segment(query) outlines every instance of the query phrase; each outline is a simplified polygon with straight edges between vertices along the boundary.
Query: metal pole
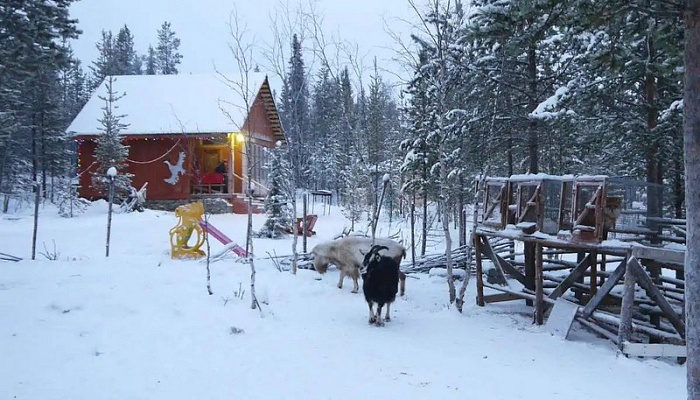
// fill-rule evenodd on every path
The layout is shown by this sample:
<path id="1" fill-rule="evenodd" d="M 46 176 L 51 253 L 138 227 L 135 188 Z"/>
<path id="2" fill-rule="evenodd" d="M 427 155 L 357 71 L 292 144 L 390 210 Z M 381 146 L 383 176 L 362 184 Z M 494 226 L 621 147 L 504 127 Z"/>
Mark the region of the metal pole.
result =
<path id="1" fill-rule="evenodd" d="M 109 176 L 109 183 L 108 216 L 107 234 L 106 241 L 106 257 L 109 257 L 110 237 L 111 228 L 112 212 L 113 199 L 114 189 L 114 177 Z"/>

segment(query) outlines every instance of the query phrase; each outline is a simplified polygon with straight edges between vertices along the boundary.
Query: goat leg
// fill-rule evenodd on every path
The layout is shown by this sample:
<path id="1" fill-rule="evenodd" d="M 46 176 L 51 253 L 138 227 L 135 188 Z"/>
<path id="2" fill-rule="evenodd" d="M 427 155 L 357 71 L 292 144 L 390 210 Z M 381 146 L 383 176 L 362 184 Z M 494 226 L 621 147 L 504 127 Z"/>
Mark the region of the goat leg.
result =
<path id="1" fill-rule="evenodd" d="M 343 282 L 345 275 L 344 270 L 341 268 L 339 268 L 339 281 L 337 287 L 342 290 Z"/>
<path id="2" fill-rule="evenodd" d="M 390 312 L 390 307 L 391 303 L 387 303 L 386 306 L 386 315 L 384 321 L 389 322 L 391 321 Z"/>
<path id="3" fill-rule="evenodd" d="M 368 301 L 367 303 L 369 307 L 369 319 L 368 323 L 370 324 L 374 324 L 376 321 L 376 317 L 373 311 L 373 303 Z"/>
<path id="4" fill-rule="evenodd" d="M 376 326 L 384 326 L 384 322 L 382 320 L 381 316 L 382 306 L 378 304 L 377 307 L 377 311 L 376 318 L 375 322 Z"/>
<path id="5" fill-rule="evenodd" d="M 355 268 L 352 274 L 351 273 L 351 277 L 353 281 L 353 288 L 352 293 L 358 293 L 359 289 L 359 286 L 358 281 L 359 275 L 358 273 L 359 269 Z"/>
<path id="6" fill-rule="evenodd" d="M 400 271 L 399 270 L 399 274 L 400 284 L 399 286 L 400 288 L 399 294 L 402 298 L 405 294 L 406 276 L 406 274 Z"/>

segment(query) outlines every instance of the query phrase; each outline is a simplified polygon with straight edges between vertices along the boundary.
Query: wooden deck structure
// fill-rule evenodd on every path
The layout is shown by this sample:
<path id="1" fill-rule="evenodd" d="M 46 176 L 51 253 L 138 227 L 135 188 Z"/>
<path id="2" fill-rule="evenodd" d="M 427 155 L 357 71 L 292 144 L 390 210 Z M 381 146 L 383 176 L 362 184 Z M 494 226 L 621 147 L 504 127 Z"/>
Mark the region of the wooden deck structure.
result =
<path id="1" fill-rule="evenodd" d="M 534 322 L 543 325 L 548 310 L 561 298 L 576 304 L 577 310 L 571 317 L 588 329 L 615 342 L 624 353 L 634 355 L 676 355 L 683 352 L 667 348 L 661 350 L 649 346 L 683 345 L 685 336 L 683 267 L 685 250 L 677 243 L 684 243 L 685 228 L 684 221 L 646 215 L 642 223 L 634 226 L 619 224 L 618 219 L 625 211 L 625 193 L 613 184 L 607 176 L 574 177 L 570 176 L 526 175 L 507 178 L 486 178 L 482 186 L 483 200 L 473 237 L 477 286 L 477 305 L 483 306 L 489 303 L 522 300 L 534 308 Z M 484 260 L 490 261 L 497 275 L 503 276 L 504 285 L 484 283 Z M 517 251 L 509 254 L 495 252 L 491 243 L 509 240 Z M 643 343 L 646 347 L 639 347 L 634 343 Z"/>

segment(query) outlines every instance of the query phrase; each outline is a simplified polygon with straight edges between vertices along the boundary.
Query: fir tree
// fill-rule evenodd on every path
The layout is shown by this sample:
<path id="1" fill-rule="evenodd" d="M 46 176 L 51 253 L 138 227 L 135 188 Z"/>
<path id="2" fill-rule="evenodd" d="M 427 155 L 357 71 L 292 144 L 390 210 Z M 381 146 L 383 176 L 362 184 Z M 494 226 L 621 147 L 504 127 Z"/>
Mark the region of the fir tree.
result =
<path id="1" fill-rule="evenodd" d="M 90 67 L 92 73 L 91 80 L 91 89 L 93 90 L 98 87 L 107 76 L 113 75 L 117 75 L 116 61 L 113 36 L 111 31 L 107 31 L 103 30 L 101 34 L 101 41 L 95 44 L 98 51 L 98 58 L 94 61 Z"/>
<path id="2" fill-rule="evenodd" d="M 295 179 L 298 185 L 306 186 L 309 182 L 308 167 L 309 155 L 304 150 L 307 145 L 310 125 L 309 114 L 309 92 L 302 54 L 301 43 L 295 33 L 292 39 L 292 54 L 289 61 L 289 69 L 284 81 L 280 99 L 280 117 L 284 126 L 290 153 L 290 159 L 296 175 Z"/>
<path id="3" fill-rule="evenodd" d="M 292 171 L 289 163 L 287 159 L 287 150 L 282 146 L 281 142 L 277 142 L 275 147 L 270 153 L 270 157 L 267 165 L 269 190 L 265 201 L 264 210 L 267 215 L 267 219 L 263 227 L 259 233 L 259 236 L 271 238 L 276 238 L 282 236 L 293 224 L 294 220 L 292 210 L 289 204 L 291 195 L 292 196 L 290 183 Z"/>
<path id="4" fill-rule="evenodd" d="M 60 108 L 61 102 L 60 72 L 68 67 L 70 56 L 67 46 L 60 45 L 66 40 L 76 38 L 79 33 L 75 25 L 77 21 L 70 19 L 68 11 L 71 1 L 67 0 L 48 2 L 36 0 L 19 1 L 12 0 L 0 2 L 0 60 L 0 146 L 0 191 L 7 195 L 23 191 L 28 180 L 38 181 L 41 176 L 43 186 L 52 177 L 49 159 L 53 157 L 65 157 L 60 151 L 64 144 L 59 134 L 65 127 Z"/>
<path id="5" fill-rule="evenodd" d="M 139 58 L 134 49 L 134 39 L 127 25 L 124 25 L 119 31 L 113 44 L 114 48 L 114 70 L 112 75 L 135 75 L 140 73 Z"/>
<path id="6" fill-rule="evenodd" d="M 178 51 L 180 44 L 180 39 L 175 36 L 175 32 L 171 30 L 171 23 L 166 21 L 158 31 L 158 43 L 155 50 L 155 54 L 156 64 L 160 73 L 165 75 L 178 73 L 177 65 L 181 63 L 182 56 Z"/>
<path id="7" fill-rule="evenodd" d="M 97 140 L 95 155 L 96 160 L 99 165 L 97 171 L 93 173 L 93 184 L 99 189 L 104 190 L 108 184 L 106 173 L 110 167 L 115 167 L 119 172 L 115 181 L 115 191 L 123 193 L 127 193 L 131 184 L 131 174 L 125 172 L 127 165 L 126 160 L 130 148 L 121 142 L 120 131 L 129 126 L 121 122 L 125 115 L 120 115 L 116 113 L 118 107 L 116 103 L 119 99 L 123 98 L 124 94 L 118 94 L 114 88 L 115 77 L 109 76 L 105 79 L 104 88 L 106 95 L 98 97 L 105 102 L 103 109 L 103 116 L 99 120 L 101 133 Z"/>
<path id="8" fill-rule="evenodd" d="M 144 59 L 145 69 L 145 75 L 155 75 L 157 72 L 157 63 L 155 51 L 151 45 L 149 45 L 148 52 Z"/>
<path id="9" fill-rule="evenodd" d="M 340 136 L 345 125 L 344 121 L 342 99 L 340 95 L 340 84 L 330 76 L 328 68 L 323 68 L 319 74 L 319 78 L 315 86 L 311 116 L 313 136 L 309 134 L 309 141 L 315 144 L 311 150 L 311 156 L 309 162 L 309 168 L 312 178 L 311 185 L 316 188 L 331 189 L 339 189 L 340 183 L 340 177 L 338 173 L 341 169 L 340 156 L 342 149 L 340 145 Z"/>

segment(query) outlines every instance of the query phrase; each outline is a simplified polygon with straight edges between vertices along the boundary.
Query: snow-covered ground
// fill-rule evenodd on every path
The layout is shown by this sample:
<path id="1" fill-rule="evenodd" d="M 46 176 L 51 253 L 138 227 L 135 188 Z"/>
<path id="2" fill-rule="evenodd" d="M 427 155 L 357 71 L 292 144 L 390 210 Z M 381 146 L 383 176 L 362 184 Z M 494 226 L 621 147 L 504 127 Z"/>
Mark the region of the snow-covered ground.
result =
<path id="1" fill-rule="evenodd" d="M 367 324 L 367 307 L 361 294 L 352 294 L 349 280 L 342 290 L 336 289 L 337 271 L 332 270 L 320 281 L 314 271 L 300 270 L 297 276 L 277 270 L 266 253 L 291 254 L 291 238 L 279 240 L 255 239 L 258 292 L 263 311 L 250 310 L 250 266 L 228 259 L 212 264 L 212 295 L 207 295 L 205 263 L 170 259 L 168 231 L 178 222 L 172 213 L 155 211 L 114 215 L 110 257 L 105 259 L 106 204 L 96 202 L 85 214 L 73 219 L 60 218 L 53 207 L 42 208 L 38 238 L 39 250 L 53 252 L 53 240 L 60 255 L 54 262 L 38 254 L 36 262 L 29 260 L 33 220 L 28 210 L 0 216 L 0 251 L 26 258 L 18 263 L 0 261 L 0 399 L 306 399 L 569 399 L 685 399 L 685 367 L 662 361 L 618 358 L 612 345 L 579 330 L 572 341 L 564 341 L 531 324 L 528 308 L 517 304 L 500 304 L 479 308 L 474 305 L 474 279 L 470 283 L 463 315 L 448 305 L 445 279 L 420 273 L 407 279 L 407 295 L 392 306 L 393 321 L 381 329 Z M 308 247 L 339 234 L 347 223 L 335 207 L 330 215 L 320 215 Z M 235 241 L 244 242 L 246 215 L 214 215 L 210 221 Z M 254 216 L 254 227 L 261 227 L 265 216 Z M 212 253 L 222 248 L 220 243 L 212 242 Z M 382 232 L 396 231 L 396 226 L 389 228 L 385 223 Z"/>

